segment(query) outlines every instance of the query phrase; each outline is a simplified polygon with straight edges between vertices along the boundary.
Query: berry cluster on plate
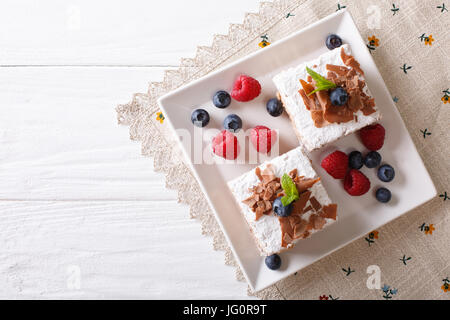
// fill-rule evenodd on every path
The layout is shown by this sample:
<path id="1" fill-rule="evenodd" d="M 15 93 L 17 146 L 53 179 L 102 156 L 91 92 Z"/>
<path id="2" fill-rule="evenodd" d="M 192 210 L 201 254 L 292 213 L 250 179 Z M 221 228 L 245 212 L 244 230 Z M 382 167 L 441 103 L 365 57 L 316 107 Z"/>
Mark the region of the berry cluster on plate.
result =
<path id="1" fill-rule="evenodd" d="M 359 131 L 359 135 L 363 144 L 369 151 L 365 156 L 359 151 L 351 151 L 348 155 L 343 152 L 338 150 L 328 155 L 322 160 L 321 165 L 324 170 L 334 178 L 343 180 L 343 186 L 347 193 L 352 196 L 359 196 L 363 195 L 369 191 L 371 184 L 369 178 L 360 171 L 363 166 L 370 168 L 377 168 L 377 177 L 384 182 L 391 182 L 395 176 L 395 171 L 393 167 L 386 163 L 381 165 L 382 157 L 378 151 L 383 147 L 385 136 L 385 128 L 380 124 L 375 124 L 364 128 Z M 384 187 L 379 187 L 375 193 L 376 199 L 381 202 L 385 203 L 391 201 L 391 194 L 390 190 Z"/>
<path id="2" fill-rule="evenodd" d="M 223 130 L 213 138 L 212 143 L 213 153 L 218 156 L 230 160 L 236 159 L 240 152 L 240 148 L 238 140 L 234 134 L 238 132 L 243 126 L 243 120 L 236 114 L 228 114 L 223 121 Z M 214 94 L 212 99 L 214 106 L 221 109 L 224 109 L 231 105 L 233 99 L 239 102 L 247 102 L 252 100 L 259 96 L 261 92 L 261 85 L 257 80 L 247 75 L 240 75 L 234 83 L 231 94 L 224 90 L 219 90 Z M 265 153 L 269 153 L 273 145 L 277 140 L 277 132 L 263 125 L 259 125 L 252 128 L 250 132 L 250 140 L 257 152 Z M 198 127 L 203 127 L 207 126 L 210 120 L 210 114 L 204 109 L 195 109 L 191 115 L 191 122 Z M 283 112 L 283 104 L 276 98 L 272 98 L 266 102 L 266 109 L 269 114 L 274 117 L 280 116 Z"/>

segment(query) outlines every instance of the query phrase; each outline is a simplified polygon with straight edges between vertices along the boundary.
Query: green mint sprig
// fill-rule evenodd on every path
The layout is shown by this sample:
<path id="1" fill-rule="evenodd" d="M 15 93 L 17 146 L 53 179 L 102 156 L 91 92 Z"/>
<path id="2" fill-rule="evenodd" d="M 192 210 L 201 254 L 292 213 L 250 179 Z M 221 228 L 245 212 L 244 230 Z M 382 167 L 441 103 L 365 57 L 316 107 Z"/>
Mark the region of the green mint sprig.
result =
<path id="1" fill-rule="evenodd" d="M 308 96 L 318 91 L 326 90 L 331 89 L 336 87 L 336 84 L 322 76 L 313 70 L 307 67 L 306 66 L 306 70 L 316 83 L 317 88 L 308 94 Z"/>
<path id="2" fill-rule="evenodd" d="M 282 197 L 281 201 L 283 205 L 283 206 L 287 206 L 294 201 L 299 199 L 299 194 L 296 186 L 294 182 L 289 175 L 285 173 L 282 177 L 281 181 L 282 187 L 286 195 Z"/>

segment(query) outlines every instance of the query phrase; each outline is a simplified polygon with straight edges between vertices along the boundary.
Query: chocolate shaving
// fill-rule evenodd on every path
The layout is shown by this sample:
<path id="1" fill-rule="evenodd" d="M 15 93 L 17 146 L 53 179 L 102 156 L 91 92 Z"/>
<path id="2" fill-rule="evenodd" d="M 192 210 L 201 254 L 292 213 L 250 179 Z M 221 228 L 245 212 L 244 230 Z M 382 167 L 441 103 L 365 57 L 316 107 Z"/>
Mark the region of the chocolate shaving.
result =
<path id="1" fill-rule="evenodd" d="M 293 179 L 297 177 L 298 171 L 296 168 L 292 170 L 291 170 L 288 175 L 292 178 L 290 179 Z"/>
<path id="2" fill-rule="evenodd" d="M 294 214 L 294 215 L 303 213 L 303 210 L 310 197 L 311 193 L 311 191 L 307 191 L 302 193 L 301 192 L 299 199 L 293 203 L 293 207 L 291 215 Z"/>
<path id="3" fill-rule="evenodd" d="M 312 228 L 313 229 L 318 230 L 322 229 L 326 222 L 326 220 L 322 217 L 318 215 L 311 215 L 309 220 L 309 224 Z"/>
<path id="4" fill-rule="evenodd" d="M 294 228 L 294 236 L 296 239 L 299 238 L 303 238 L 303 236 L 305 232 L 306 231 L 308 226 L 308 222 L 306 220 L 302 219 Z"/>
<path id="5" fill-rule="evenodd" d="M 303 212 L 304 214 L 314 209 L 312 207 L 311 205 L 307 207 L 303 210 Z"/>
<path id="6" fill-rule="evenodd" d="M 310 202 L 315 211 L 319 212 L 322 207 L 318 200 L 314 197 L 311 197 L 310 200 Z"/>
<path id="7" fill-rule="evenodd" d="M 255 173 L 260 181 L 264 180 L 263 179 L 261 175 L 261 171 L 259 167 L 258 167 L 255 169 Z"/>
<path id="8" fill-rule="evenodd" d="M 343 66 L 332 65 L 330 64 L 326 64 L 326 69 L 335 73 L 336 74 L 340 76 L 345 76 L 349 71 L 349 69 Z"/>
<path id="9" fill-rule="evenodd" d="M 294 181 L 296 185 L 298 191 L 301 193 L 307 190 L 313 186 L 316 182 L 320 181 L 320 178 L 316 178 L 318 179 L 299 179 L 298 181 Z"/>
<path id="10" fill-rule="evenodd" d="M 331 219 L 336 220 L 337 214 L 337 205 L 335 204 L 328 204 L 330 205 L 323 206 L 323 210 L 320 214 L 322 217 Z"/>
<path id="11" fill-rule="evenodd" d="M 313 95 L 312 97 L 307 96 L 307 95 L 303 89 L 300 89 L 299 92 L 308 111 L 309 110 L 315 110 L 316 106 Z"/>
<path id="12" fill-rule="evenodd" d="M 260 181 L 257 185 L 248 190 L 253 193 L 250 197 L 242 201 L 245 204 L 255 213 L 255 220 L 257 220 L 265 214 L 267 215 L 272 213 L 272 208 L 273 202 L 276 198 L 278 193 L 282 191 L 281 186 L 280 179 L 275 176 L 272 166 L 269 164 L 262 172 L 258 166 L 255 170 L 255 173 Z"/>

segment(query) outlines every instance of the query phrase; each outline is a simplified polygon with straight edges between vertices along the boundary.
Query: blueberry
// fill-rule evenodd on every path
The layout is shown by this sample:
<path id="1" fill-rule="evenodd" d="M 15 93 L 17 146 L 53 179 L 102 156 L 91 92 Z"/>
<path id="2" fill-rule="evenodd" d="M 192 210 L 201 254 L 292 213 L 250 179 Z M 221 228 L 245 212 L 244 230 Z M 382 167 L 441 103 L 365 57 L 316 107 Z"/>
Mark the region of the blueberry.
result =
<path id="1" fill-rule="evenodd" d="M 229 131 L 234 133 L 239 131 L 242 127 L 242 121 L 240 117 L 238 115 L 234 114 L 229 114 L 224 120 L 223 125 L 225 129 Z"/>
<path id="2" fill-rule="evenodd" d="M 292 203 L 291 203 L 287 206 L 283 206 L 281 199 L 283 197 L 279 197 L 275 199 L 273 205 L 273 210 L 275 214 L 282 217 L 286 217 L 290 215 L 293 207 Z"/>
<path id="3" fill-rule="evenodd" d="M 268 268 L 272 270 L 276 270 L 280 268 L 281 264 L 281 259 L 279 255 L 275 254 L 268 256 L 265 259 L 265 263 Z"/>
<path id="4" fill-rule="evenodd" d="M 393 167 L 387 164 L 384 164 L 379 168 L 377 173 L 378 177 L 381 181 L 388 182 L 392 181 L 394 179 L 395 175 L 395 171 Z"/>
<path id="5" fill-rule="evenodd" d="M 271 116 L 276 117 L 280 116 L 283 112 L 284 108 L 282 102 L 276 98 L 273 98 L 269 100 L 266 105 L 266 108 L 268 112 Z"/>
<path id="6" fill-rule="evenodd" d="M 378 201 L 385 203 L 389 202 L 391 199 L 391 192 L 386 188 L 382 187 L 376 190 L 376 197 Z"/>
<path id="7" fill-rule="evenodd" d="M 193 111 L 191 115 L 191 120 L 194 125 L 198 127 L 203 127 L 207 125 L 209 123 L 210 117 L 207 111 L 203 109 L 197 109 Z"/>
<path id="8" fill-rule="evenodd" d="M 229 106 L 231 102 L 231 97 L 229 93 L 225 91 L 221 90 L 217 92 L 216 92 L 213 97 L 213 104 L 218 108 L 225 108 Z"/>
<path id="9" fill-rule="evenodd" d="M 328 49 L 332 50 L 341 46 L 342 44 L 342 39 L 338 36 L 334 34 L 331 34 L 327 36 L 326 41 L 326 45 Z"/>
<path id="10" fill-rule="evenodd" d="M 336 106 L 341 106 L 345 104 L 348 100 L 348 95 L 344 88 L 338 87 L 337 88 L 332 90 L 329 97 L 330 97 L 331 103 Z"/>
<path id="11" fill-rule="evenodd" d="M 381 162 L 381 156 L 378 152 L 374 151 L 372 151 L 368 153 L 364 159 L 364 165 L 369 168 L 374 168 L 378 166 Z"/>
<path id="12" fill-rule="evenodd" d="M 349 167 L 353 169 L 360 169 L 363 165 L 363 157 L 360 151 L 352 151 L 349 155 Z"/>

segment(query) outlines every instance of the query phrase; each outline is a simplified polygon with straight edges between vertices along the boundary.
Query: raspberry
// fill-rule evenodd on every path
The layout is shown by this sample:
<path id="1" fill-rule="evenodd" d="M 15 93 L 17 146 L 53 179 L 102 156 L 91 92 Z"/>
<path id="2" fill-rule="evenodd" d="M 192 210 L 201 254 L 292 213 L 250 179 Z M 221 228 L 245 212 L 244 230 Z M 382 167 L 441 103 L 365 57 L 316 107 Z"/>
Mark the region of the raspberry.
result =
<path id="1" fill-rule="evenodd" d="M 372 151 L 375 151 L 381 149 L 384 143 L 385 135 L 385 129 L 382 125 L 378 124 L 374 124 L 376 125 L 372 125 L 362 128 L 360 131 L 360 136 L 362 141 L 366 148 L 367 148 Z"/>
<path id="2" fill-rule="evenodd" d="M 330 174 L 333 178 L 338 179 L 344 179 L 347 171 L 348 165 L 348 156 L 344 153 L 340 151 L 335 151 L 323 159 L 321 163 L 322 168 L 326 170 L 328 174 Z"/>
<path id="3" fill-rule="evenodd" d="M 277 132 L 265 126 L 255 126 L 251 131 L 250 136 L 250 140 L 257 151 L 264 153 L 269 153 L 273 145 L 276 141 L 277 137 Z"/>
<path id="4" fill-rule="evenodd" d="M 233 160 L 236 159 L 240 151 L 240 147 L 236 136 L 232 133 L 226 130 L 222 130 L 218 135 L 213 138 L 212 143 L 213 152 L 218 156 L 222 157 L 229 160 Z"/>
<path id="5" fill-rule="evenodd" d="M 255 98 L 260 94 L 261 90 L 261 86 L 259 82 L 255 79 L 246 75 L 242 75 L 235 81 L 231 95 L 234 99 L 238 101 L 243 102 L 249 101 Z"/>
<path id="6" fill-rule="evenodd" d="M 351 169 L 347 174 L 345 177 L 344 184 L 344 188 L 350 195 L 355 196 L 360 196 L 366 193 L 370 188 L 370 182 L 368 178 L 361 172 L 360 171 L 355 169 Z"/>

